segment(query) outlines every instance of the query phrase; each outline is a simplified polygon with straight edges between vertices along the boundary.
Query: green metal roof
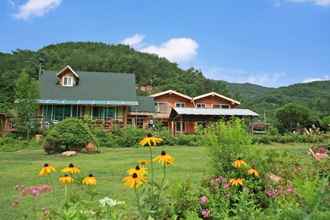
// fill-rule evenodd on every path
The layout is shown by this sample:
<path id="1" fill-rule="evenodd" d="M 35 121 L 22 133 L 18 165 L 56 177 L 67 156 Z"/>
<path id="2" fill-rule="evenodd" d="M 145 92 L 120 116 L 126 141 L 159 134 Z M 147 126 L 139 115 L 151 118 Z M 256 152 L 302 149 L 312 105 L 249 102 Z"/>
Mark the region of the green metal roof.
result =
<path id="1" fill-rule="evenodd" d="M 155 103 L 153 97 L 142 96 L 138 96 L 137 98 L 138 102 L 138 106 L 131 106 L 130 108 L 130 112 L 147 112 L 151 113 L 155 112 Z"/>
<path id="2" fill-rule="evenodd" d="M 79 84 L 72 87 L 64 87 L 58 84 L 57 72 L 53 71 L 45 71 L 40 78 L 40 96 L 39 103 L 48 104 L 79 104 L 108 105 L 137 105 L 136 89 L 135 78 L 134 74 L 113 73 L 103 72 L 93 72 L 75 71 L 79 76 Z"/>

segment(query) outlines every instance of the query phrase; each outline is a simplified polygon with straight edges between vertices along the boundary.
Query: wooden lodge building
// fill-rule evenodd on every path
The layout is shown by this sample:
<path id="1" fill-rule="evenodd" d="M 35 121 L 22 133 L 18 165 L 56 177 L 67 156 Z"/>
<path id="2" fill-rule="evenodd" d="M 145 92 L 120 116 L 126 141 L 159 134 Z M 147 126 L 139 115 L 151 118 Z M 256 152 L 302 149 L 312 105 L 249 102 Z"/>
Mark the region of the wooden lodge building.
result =
<path id="1" fill-rule="evenodd" d="M 38 114 L 41 122 L 41 127 L 46 128 L 68 117 L 73 117 L 89 119 L 105 129 L 111 130 L 114 126 L 121 127 L 130 126 L 148 129 L 154 127 L 155 123 L 160 123 L 169 128 L 172 134 L 183 133 L 191 133 L 195 132 L 198 124 L 206 125 L 208 122 L 231 117 L 239 117 L 250 118 L 258 116 L 255 112 L 247 109 L 239 109 L 240 102 L 217 93 L 212 92 L 195 97 L 191 97 L 173 90 L 161 92 L 148 96 L 137 96 L 136 89 L 135 74 L 133 74 L 75 71 L 69 65 L 58 72 L 50 71 L 45 71 L 40 77 L 40 98 L 38 102 L 40 106 Z M 4 116 L 0 114 L 0 118 L 7 129 L 13 129 Z"/>

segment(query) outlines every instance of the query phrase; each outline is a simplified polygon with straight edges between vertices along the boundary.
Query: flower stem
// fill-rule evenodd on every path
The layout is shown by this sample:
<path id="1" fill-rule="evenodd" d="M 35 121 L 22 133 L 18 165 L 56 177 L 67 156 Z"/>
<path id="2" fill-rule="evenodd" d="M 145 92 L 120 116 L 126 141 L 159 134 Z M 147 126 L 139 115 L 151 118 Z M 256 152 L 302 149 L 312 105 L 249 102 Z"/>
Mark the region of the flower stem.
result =
<path id="1" fill-rule="evenodd" d="M 163 169 L 163 174 L 162 185 L 163 187 L 166 177 L 166 165 L 164 162 Z"/>
<path id="2" fill-rule="evenodd" d="M 136 186 L 135 185 L 134 189 L 136 197 L 136 199 L 138 210 L 142 218 L 144 219 L 144 215 L 140 204 L 140 199 L 138 191 Z"/>
<path id="3" fill-rule="evenodd" d="M 152 186 L 154 182 L 154 174 L 153 159 L 153 155 L 151 146 L 149 146 L 150 159 L 151 171 L 151 182 Z M 153 185 L 152 188 L 153 190 Z"/>
<path id="4" fill-rule="evenodd" d="M 67 201 L 67 197 L 68 191 L 67 193 L 68 189 L 67 191 L 67 186 L 66 184 L 64 188 L 65 194 L 65 204 Z"/>

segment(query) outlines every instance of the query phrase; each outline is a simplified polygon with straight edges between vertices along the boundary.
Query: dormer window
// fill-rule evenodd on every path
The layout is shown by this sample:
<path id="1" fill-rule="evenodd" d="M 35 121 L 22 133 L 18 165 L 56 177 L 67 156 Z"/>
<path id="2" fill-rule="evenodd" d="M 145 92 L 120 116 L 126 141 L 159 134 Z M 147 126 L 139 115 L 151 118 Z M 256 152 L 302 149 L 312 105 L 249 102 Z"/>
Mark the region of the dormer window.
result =
<path id="1" fill-rule="evenodd" d="M 73 85 L 74 80 L 72 76 L 64 76 L 63 79 L 63 86 L 72 87 Z"/>
<path id="2" fill-rule="evenodd" d="M 64 87 L 72 87 L 78 85 L 79 81 L 79 76 L 71 67 L 67 65 L 67 66 L 63 68 L 60 72 L 57 73 L 57 76 L 59 84 Z"/>

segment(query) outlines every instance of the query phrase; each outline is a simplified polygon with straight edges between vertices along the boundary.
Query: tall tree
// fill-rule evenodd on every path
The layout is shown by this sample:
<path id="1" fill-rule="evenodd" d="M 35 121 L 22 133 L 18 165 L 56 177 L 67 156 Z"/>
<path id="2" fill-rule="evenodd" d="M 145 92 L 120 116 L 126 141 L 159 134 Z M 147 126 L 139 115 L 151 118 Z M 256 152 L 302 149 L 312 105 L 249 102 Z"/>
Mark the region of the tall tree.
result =
<path id="1" fill-rule="evenodd" d="M 15 111 L 15 120 L 17 131 L 20 134 L 24 135 L 28 139 L 30 138 L 32 129 L 36 127 L 37 122 L 36 118 L 38 106 L 36 101 L 39 96 L 39 87 L 37 81 L 29 77 L 27 73 L 23 71 L 16 82 Z"/>
<path id="2" fill-rule="evenodd" d="M 277 109 L 276 113 L 276 117 L 278 121 L 280 130 L 291 131 L 297 128 L 307 126 L 314 120 L 313 117 L 311 110 L 306 107 L 305 106 L 293 103 L 289 103 L 278 109 Z"/>

